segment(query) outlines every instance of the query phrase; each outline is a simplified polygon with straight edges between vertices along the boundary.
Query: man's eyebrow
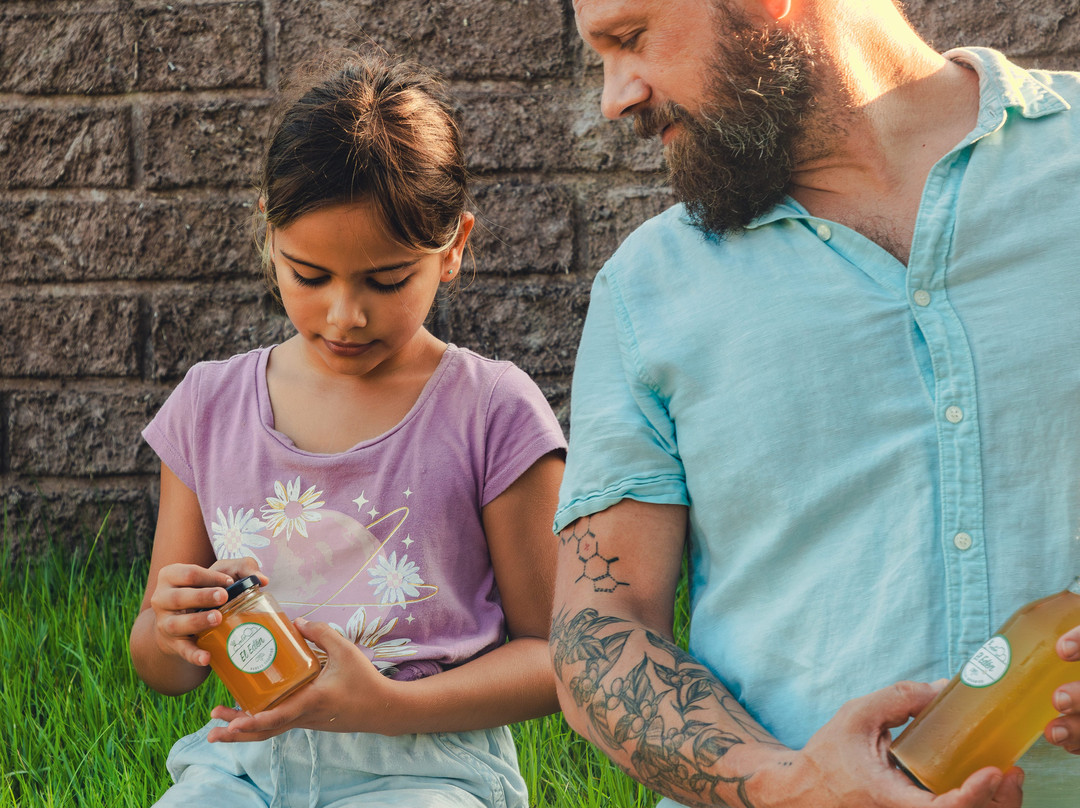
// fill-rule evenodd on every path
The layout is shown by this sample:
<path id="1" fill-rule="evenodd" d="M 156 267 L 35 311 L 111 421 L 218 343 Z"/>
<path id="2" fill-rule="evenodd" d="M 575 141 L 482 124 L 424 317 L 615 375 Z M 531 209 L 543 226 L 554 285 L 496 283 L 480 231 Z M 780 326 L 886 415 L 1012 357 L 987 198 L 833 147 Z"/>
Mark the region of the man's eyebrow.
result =
<path id="1" fill-rule="evenodd" d="M 609 14 L 590 25 L 587 35 L 592 40 L 607 39 L 618 39 L 618 31 L 625 29 L 633 29 L 643 24 L 644 18 L 639 15 L 615 14 Z"/>
<path id="2" fill-rule="evenodd" d="M 379 267 L 363 270 L 364 274 L 371 274 L 408 268 L 418 263 L 420 258 Z M 331 270 L 322 266 L 296 257 L 279 248 L 281 255 L 290 261 L 313 269 L 331 274 Z"/>
<path id="3" fill-rule="evenodd" d="M 593 22 L 586 31 L 587 36 L 593 39 L 597 39 L 607 36 L 613 24 L 606 19 L 602 18 Z"/>

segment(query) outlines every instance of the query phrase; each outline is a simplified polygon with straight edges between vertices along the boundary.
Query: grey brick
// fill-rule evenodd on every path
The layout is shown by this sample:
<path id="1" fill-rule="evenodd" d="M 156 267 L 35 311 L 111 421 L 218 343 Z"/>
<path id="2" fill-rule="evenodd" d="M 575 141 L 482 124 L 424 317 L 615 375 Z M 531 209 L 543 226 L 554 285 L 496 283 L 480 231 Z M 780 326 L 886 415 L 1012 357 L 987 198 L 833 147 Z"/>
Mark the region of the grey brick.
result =
<path id="1" fill-rule="evenodd" d="M 28 481 L 3 486 L 0 501 L 8 520 L 8 534 L 15 556 L 32 556 L 44 552 L 50 545 L 69 550 L 85 552 L 94 546 L 94 552 L 121 561 L 140 556 L 148 556 L 156 520 L 156 501 L 148 485 L 102 485 L 81 481 L 65 484 L 62 489 L 44 490 Z"/>
<path id="2" fill-rule="evenodd" d="M 936 48 L 943 51 L 953 47 L 978 45 L 996 48 L 1024 63 L 1076 68 L 1080 65 L 1080 3 L 1075 0 L 1026 0 L 1022 2 L 1007 0 L 905 0 L 905 10 L 913 25 Z"/>
<path id="3" fill-rule="evenodd" d="M 571 373 L 588 300 L 588 285 L 577 281 L 559 283 L 511 282 L 481 277 L 461 290 L 445 313 L 446 339 L 490 357 L 511 360 L 531 375 Z"/>
<path id="4" fill-rule="evenodd" d="M 151 302 L 150 334 L 151 350 L 149 371 L 153 379 L 179 379 L 190 366 L 199 361 L 225 358 L 259 346 L 279 342 L 292 333 L 291 326 L 278 305 L 260 283 L 254 281 L 249 287 L 241 288 L 208 286 L 174 291 L 155 295 Z"/>
<path id="5" fill-rule="evenodd" d="M 116 13 L 69 13 L 54 11 L 41 13 L 0 13 L 0 91 L 39 94 L 75 93 L 94 94 L 125 92 L 132 86 L 135 73 L 134 40 L 123 16 Z"/>
<path id="6" fill-rule="evenodd" d="M 35 283 L 89 280 L 175 279 L 184 281 L 202 278 L 259 277 L 260 270 L 251 230 L 251 204 L 219 199 L 189 201 L 150 199 L 143 202 L 110 200 L 98 201 L 50 201 L 0 202 L 0 281 Z"/>
<path id="7" fill-rule="evenodd" d="M 165 189 L 204 185 L 219 187 L 237 186 L 250 187 L 255 180 L 268 126 L 269 102 L 265 100 L 221 101 L 167 103 L 154 102 L 145 111 L 146 147 L 143 169 L 147 186 L 152 189 Z"/>
<path id="8" fill-rule="evenodd" d="M 156 456 L 139 436 L 142 429 L 161 405 L 165 397 L 159 392 L 87 392 L 71 389 L 52 392 L 23 392 L 12 394 L 9 406 L 10 470 L 21 475 L 81 477 L 155 472 L 157 466 Z"/>
<path id="9" fill-rule="evenodd" d="M 564 436 L 569 437 L 569 428 L 571 393 L 571 376 L 566 374 L 561 376 L 552 377 L 538 377 L 534 378 L 540 388 L 563 428 Z"/>
<path id="10" fill-rule="evenodd" d="M 45 291 L 24 291 L 0 297 L 0 376 L 50 378 L 69 378 L 83 376 L 137 376 L 139 371 L 139 301 L 131 296 L 88 291 L 68 293 Z"/>
<path id="11" fill-rule="evenodd" d="M 448 76 L 477 78 L 550 76 L 561 72 L 567 64 L 568 52 L 564 44 L 571 35 L 560 0 L 402 0 L 390 3 L 380 0 L 324 0 L 316 4 L 303 0 L 283 0 L 279 4 L 279 51 L 284 75 L 291 75 L 298 66 L 328 47 L 365 48 L 373 43 L 395 54 L 411 57 Z"/>
<path id="12" fill-rule="evenodd" d="M 574 201 L 572 193 L 562 186 L 548 184 L 531 186 L 509 183 L 494 183 L 479 187 L 475 192 L 477 207 L 477 224 L 473 232 L 472 242 L 478 272 L 511 275 L 529 273 L 553 273 L 564 274 L 572 270 L 574 255 Z"/>
<path id="13" fill-rule="evenodd" d="M 264 46 L 260 2 L 238 2 L 218 5 L 202 5 L 183 3 L 160 4 L 136 12 L 139 45 L 138 88 L 149 91 L 225 88 L 261 87 L 263 82 Z"/>
<path id="14" fill-rule="evenodd" d="M 610 122 L 602 117 L 599 107 L 599 90 L 582 91 L 565 89 L 517 90 L 504 88 L 497 90 L 461 90 L 457 93 L 460 102 L 464 144 L 470 165 L 477 172 L 525 170 L 565 171 L 570 170 L 607 171 L 623 169 L 644 172 L 655 172 L 663 168 L 662 150 L 657 140 L 643 141 L 634 134 L 629 121 Z"/>
<path id="15" fill-rule="evenodd" d="M 676 200 L 666 186 L 661 185 L 659 179 L 655 184 L 629 185 L 610 185 L 598 179 L 583 185 L 579 190 L 583 197 L 582 206 L 587 238 L 583 270 L 591 278 L 611 256 L 626 237 L 642 223 L 674 204 Z"/>
<path id="16" fill-rule="evenodd" d="M 111 109 L 80 107 L 8 107 L 0 108 L 0 188 L 15 188 L 125 187 L 130 181 L 132 164 L 130 111 L 126 108 Z"/>

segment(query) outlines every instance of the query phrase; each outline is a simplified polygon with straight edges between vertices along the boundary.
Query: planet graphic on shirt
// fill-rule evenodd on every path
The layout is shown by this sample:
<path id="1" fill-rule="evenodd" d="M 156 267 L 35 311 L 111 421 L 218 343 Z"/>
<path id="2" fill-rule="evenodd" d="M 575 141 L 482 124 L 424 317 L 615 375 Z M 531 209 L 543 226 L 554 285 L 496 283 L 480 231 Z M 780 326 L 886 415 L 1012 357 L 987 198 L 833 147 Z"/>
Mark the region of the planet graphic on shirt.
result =
<path id="1" fill-rule="evenodd" d="M 345 513 L 320 508 L 320 519 L 306 523 L 307 538 L 295 533 L 287 542 L 279 535 L 273 542 L 277 550 L 275 558 L 267 556 L 263 571 L 271 578 L 271 587 L 276 597 L 289 616 L 345 624 L 359 606 L 380 606 L 368 570 L 381 569 L 378 559 L 395 551 L 401 557 L 401 545 L 392 539 L 407 516 L 407 509 L 389 514 L 366 526 Z M 434 586 L 420 585 L 418 596 L 407 599 L 404 603 L 414 603 L 432 596 L 436 590 Z"/>

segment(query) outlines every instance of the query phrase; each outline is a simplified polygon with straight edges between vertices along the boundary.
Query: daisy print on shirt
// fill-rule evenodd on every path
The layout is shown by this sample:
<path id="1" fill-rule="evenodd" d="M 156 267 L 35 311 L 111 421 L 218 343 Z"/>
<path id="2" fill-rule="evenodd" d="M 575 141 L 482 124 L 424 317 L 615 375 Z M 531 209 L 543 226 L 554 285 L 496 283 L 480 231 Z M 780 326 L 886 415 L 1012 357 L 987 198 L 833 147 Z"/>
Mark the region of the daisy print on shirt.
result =
<path id="1" fill-rule="evenodd" d="M 252 557 L 270 578 L 272 592 L 290 617 L 324 621 L 359 647 L 380 670 L 393 674 L 396 664 L 418 653 L 410 639 L 399 634 L 416 620 L 412 607 L 437 595 L 438 587 L 426 581 L 414 550 L 411 560 L 409 550 L 416 540 L 405 530 L 410 508 L 403 504 L 382 515 L 362 490 L 352 501 L 358 510 L 356 516 L 328 508 L 321 489 L 298 478 L 276 481 L 262 504 L 218 506 L 211 528 L 211 541 L 218 558 Z M 401 493 L 406 500 L 414 493 L 408 489 Z"/>
<path id="2" fill-rule="evenodd" d="M 253 509 L 245 511 L 241 508 L 234 513 L 233 507 L 229 507 L 227 518 L 220 508 L 217 509 L 217 520 L 211 524 L 211 542 L 217 558 L 234 558 L 249 557 L 259 560 L 254 550 L 265 547 L 270 543 L 269 539 L 259 533 L 267 526 L 255 517 Z"/>

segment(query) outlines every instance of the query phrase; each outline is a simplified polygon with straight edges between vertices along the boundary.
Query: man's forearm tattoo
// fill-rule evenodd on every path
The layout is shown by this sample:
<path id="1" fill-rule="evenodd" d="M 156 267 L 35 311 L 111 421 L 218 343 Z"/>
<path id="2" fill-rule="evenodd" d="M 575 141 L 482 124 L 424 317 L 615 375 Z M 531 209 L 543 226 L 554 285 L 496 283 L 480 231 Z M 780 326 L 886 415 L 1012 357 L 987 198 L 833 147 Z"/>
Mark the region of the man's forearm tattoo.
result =
<path id="1" fill-rule="evenodd" d="M 725 771 L 723 758 L 731 749 L 748 741 L 773 745 L 777 743 L 756 725 L 738 703 L 703 665 L 665 638 L 619 617 L 601 615 L 596 609 L 586 608 L 573 615 L 562 609 L 555 617 L 550 634 L 556 675 L 565 684 L 577 706 L 586 713 L 590 738 L 615 759 L 630 757 L 627 773 L 653 788 L 686 803 L 688 793 L 696 796 L 689 804 L 754 808 L 745 788 L 751 772 Z M 562 535 L 562 543 L 576 549 L 586 568 L 578 581 L 589 580 L 597 592 L 608 592 L 619 586 L 629 586 L 611 576 L 610 564 L 618 558 L 607 558 L 606 577 L 591 575 L 588 559 L 598 555 L 596 538 L 585 520 L 579 520 L 574 531 Z M 719 790 L 738 795 L 736 803 L 725 802 Z"/>
<path id="2" fill-rule="evenodd" d="M 563 532 L 560 536 L 560 542 L 576 552 L 578 559 L 582 565 L 582 572 L 575 583 L 588 579 L 596 592 L 610 592 L 626 584 L 618 580 L 612 575 L 611 566 L 619 558 L 604 556 L 600 552 L 596 535 L 591 530 L 589 518 L 577 520 L 570 530 Z"/>

